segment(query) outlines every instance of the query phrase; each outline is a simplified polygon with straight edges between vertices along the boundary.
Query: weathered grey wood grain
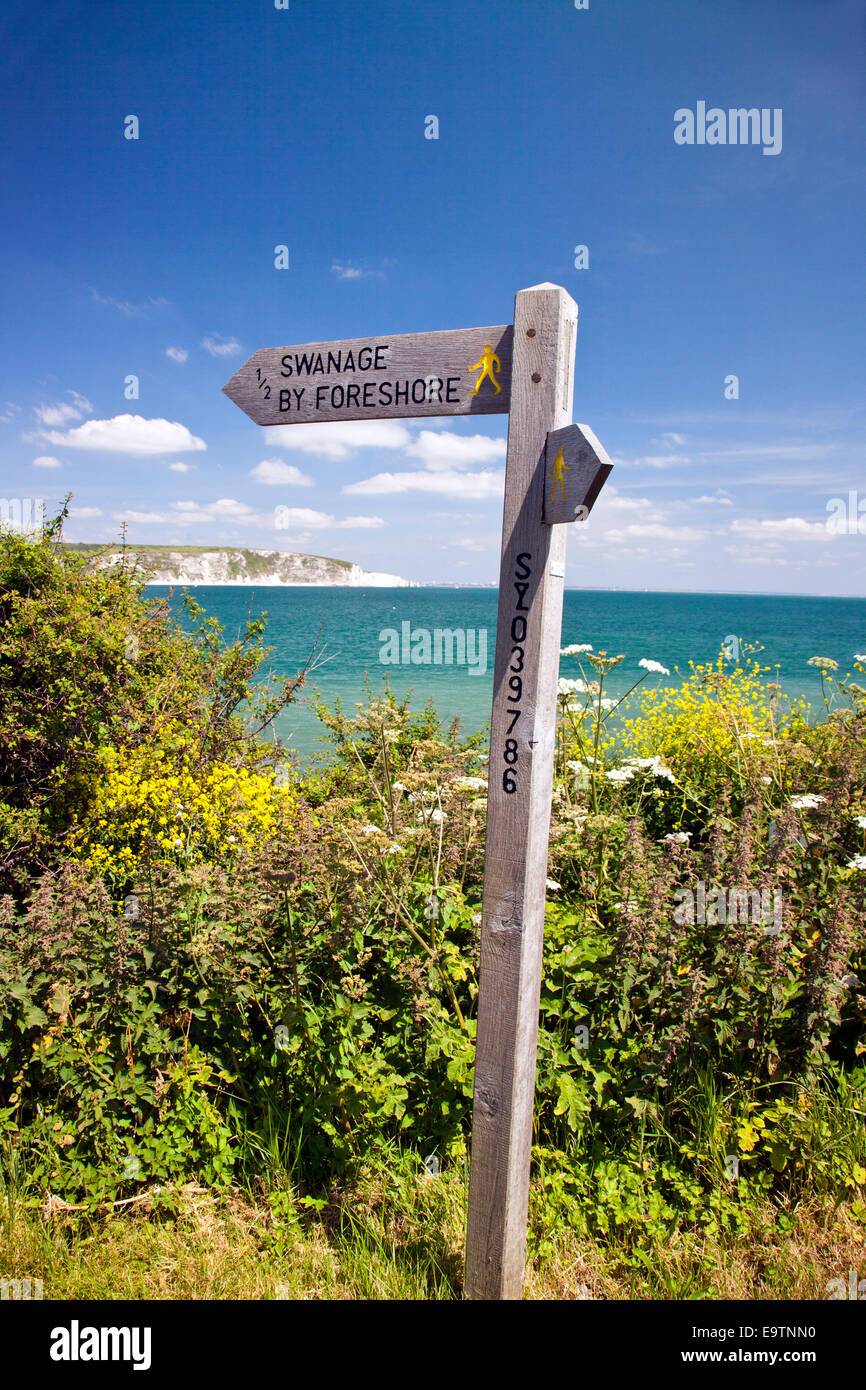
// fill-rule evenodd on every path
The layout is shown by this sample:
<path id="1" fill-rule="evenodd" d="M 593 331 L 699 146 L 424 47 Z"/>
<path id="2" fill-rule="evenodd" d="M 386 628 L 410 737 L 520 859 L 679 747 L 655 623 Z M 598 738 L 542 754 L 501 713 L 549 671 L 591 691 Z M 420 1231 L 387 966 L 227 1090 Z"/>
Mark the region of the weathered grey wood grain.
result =
<path id="1" fill-rule="evenodd" d="M 378 337 L 257 350 L 222 389 L 226 395 L 260 425 L 465 414 L 507 413 L 510 409 L 513 327 L 500 326 Z"/>
<path id="2" fill-rule="evenodd" d="M 522 1294 L 542 951 L 566 539 L 566 528 L 543 524 L 546 435 L 570 422 L 578 306 L 562 288 L 544 283 L 516 295 L 511 404 L 508 438 L 491 737 L 466 1270 L 467 1296 L 477 1299 L 518 1299 Z"/>
<path id="3" fill-rule="evenodd" d="M 543 519 L 548 524 L 562 523 L 586 520 L 613 466 L 605 450 L 591 429 L 587 425 L 574 424 L 550 433 L 547 439 L 545 465 L 544 510 Z"/>

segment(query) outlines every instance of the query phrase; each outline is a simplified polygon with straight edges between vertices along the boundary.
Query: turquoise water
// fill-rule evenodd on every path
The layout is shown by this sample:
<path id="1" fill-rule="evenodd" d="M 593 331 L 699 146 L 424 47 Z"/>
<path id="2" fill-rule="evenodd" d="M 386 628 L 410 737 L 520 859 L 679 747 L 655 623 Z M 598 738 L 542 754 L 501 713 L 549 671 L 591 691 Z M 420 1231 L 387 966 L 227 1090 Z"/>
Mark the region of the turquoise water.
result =
<path id="1" fill-rule="evenodd" d="M 431 696 L 444 722 L 458 715 L 466 732 L 482 729 L 490 713 L 497 598 L 496 589 L 406 588 L 393 589 L 201 587 L 191 590 L 198 602 L 224 625 L 226 640 L 234 639 L 248 616 L 267 612 L 267 643 L 274 648 L 269 663 L 276 674 L 292 674 L 306 662 L 321 625 L 320 648 L 325 660 L 311 680 L 326 701 L 338 695 L 354 714 L 354 702 L 365 700 L 365 674 L 375 690 L 383 688 L 386 671 L 397 694 L 412 689 L 418 708 Z M 841 674 L 851 671 L 854 653 L 866 652 L 866 599 L 577 590 L 565 591 L 562 645 L 586 642 L 627 658 L 605 682 L 610 694 L 623 694 L 642 673 L 637 661 L 646 656 L 671 669 L 671 678 L 651 675 L 646 682 L 670 684 L 688 674 L 688 663 L 713 661 L 728 637 L 763 646 L 761 663 L 777 668 L 786 694 L 803 697 L 822 709 L 819 672 L 805 663 L 814 654 L 838 660 Z M 408 622 L 412 634 L 423 628 L 432 635 L 437 628 L 471 631 L 468 654 L 478 673 L 465 664 L 382 664 L 380 632 L 389 628 L 397 634 L 396 656 L 402 656 L 402 624 Z M 305 758 L 323 751 L 322 728 L 307 698 L 283 712 L 277 733 Z M 576 678 L 580 673 L 574 658 L 562 658 L 561 675 Z M 486 670 L 481 674 L 483 652 L 482 631 L 486 634 Z M 147 592 L 166 596 L 166 586 L 154 586 Z M 179 590 L 175 590 L 171 606 L 180 607 Z M 423 656 L 423 638 L 416 640 L 416 650 Z"/>

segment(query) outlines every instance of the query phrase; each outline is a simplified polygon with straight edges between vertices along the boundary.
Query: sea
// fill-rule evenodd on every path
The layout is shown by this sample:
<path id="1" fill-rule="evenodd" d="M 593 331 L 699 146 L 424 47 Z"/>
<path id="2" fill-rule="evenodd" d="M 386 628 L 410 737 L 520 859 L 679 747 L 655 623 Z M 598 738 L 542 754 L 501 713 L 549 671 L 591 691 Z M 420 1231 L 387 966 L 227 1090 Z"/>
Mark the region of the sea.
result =
<path id="1" fill-rule="evenodd" d="M 190 593 L 223 627 L 227 643 L 242 633 L 247 617 L 266 616 L 266 643 L 272 650 L 263 669 L 279 677 L 295 674 L 312 658 L 316 665 L 300 698 L 283 712 L 275 726 L 278 737 L 307 765 L 329 758 L 327 733 L 313 706 L 339 698 L 350 716 L 371 692 L 380 693 L 388 682 L 396 695 L 412 694 L 412 707 L 420 709 L 431 699 L 445 727 L 456 717 L 465 733 L 483 730 L 490 716 L 498 591 L 494 588 L 416 587 L 398 588 L 195 586 Z M 644 677 L 644 685 L 680 685 L 690 674 L 690 664 L 713 663 L 724 650 L 731 664 L 756 659 L 769 670 L 763 679 L 780 681 L 786 695 L 809 702 L 813 719 L 826 717 L 819 670 L 806 664 L 811 656 L 829 657 L 839 663 L 839 675 L 866 682 L 852 667 L 856 653 L 866 653 L 866 598 L 566 589 L 561 646 L 586 643 L 626 659 L 605 678 L 605 693 L 618 697 Z M 172 609 L 182 616 L 181 589 L 150 585 L 148 594 L 169 598 Z M 578 658 L 562 656 L 560 676 L 579 679 Z M 662 664 L 671 674 L 648 673 L 638 663 L 643 658 Z"/>

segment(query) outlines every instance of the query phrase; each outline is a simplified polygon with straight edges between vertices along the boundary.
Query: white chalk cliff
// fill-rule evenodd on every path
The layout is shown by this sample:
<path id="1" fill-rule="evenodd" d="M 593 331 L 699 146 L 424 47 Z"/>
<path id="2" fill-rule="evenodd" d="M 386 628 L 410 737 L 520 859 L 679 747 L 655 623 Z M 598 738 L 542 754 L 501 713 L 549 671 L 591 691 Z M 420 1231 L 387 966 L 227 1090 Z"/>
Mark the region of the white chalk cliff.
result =
<path id="1" fill-rule="evenodd" d="M 413 582 L 392 574 L 366 571 L 356 564 L 320 556 L 264 549 L 151 546 L 129 546 L 126 554 L 136 553 L 142 567 L 148 572 L 148 583 L 185 586 L 206 585 L 214 586 L 247 585 L 259 587 L 282 586 L 413 587 Z M 118 564 L 122 557 L 120 549 L 113 549 L 100 556 L 97 563 L 100 568 Z"/>

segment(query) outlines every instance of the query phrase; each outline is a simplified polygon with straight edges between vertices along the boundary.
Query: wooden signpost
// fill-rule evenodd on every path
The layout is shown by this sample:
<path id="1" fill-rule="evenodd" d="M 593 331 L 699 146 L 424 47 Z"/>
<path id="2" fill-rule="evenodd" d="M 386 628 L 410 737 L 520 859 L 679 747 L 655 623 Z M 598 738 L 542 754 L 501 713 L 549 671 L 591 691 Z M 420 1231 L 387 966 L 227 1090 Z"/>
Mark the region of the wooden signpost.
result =
<path id="1" fill-rule="evenodd" d="M 589 427 L 570 424 L 578 307 L 563 288 L 546 283 L 517 293 L 513 325 L 268 349 L 256 352 L 223 389 L 259 425 L 450 414 L 509 413 L 490 754 L 466 1266 L 466 1294 L 474 1299 L 516 1299 L 522 1297 L 550 813 L 551 808 L 566 539 L 563 523 L 586 519 L 613 465 Z"/>

